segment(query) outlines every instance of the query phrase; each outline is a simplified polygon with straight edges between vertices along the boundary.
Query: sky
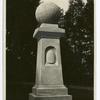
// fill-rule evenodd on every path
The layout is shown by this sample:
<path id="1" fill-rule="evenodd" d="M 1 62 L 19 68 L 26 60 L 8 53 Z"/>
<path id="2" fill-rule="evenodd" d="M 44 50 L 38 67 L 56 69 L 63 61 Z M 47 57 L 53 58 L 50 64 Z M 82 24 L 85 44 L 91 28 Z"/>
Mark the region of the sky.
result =
<path id="1" fill-rule="evenodd" d="M 71 0 L 40 0 L 40 2 L 52 2 L 59 6 L 60 8 L 64 10 L 64 12 L 65 14 L 68 10 L 70 6 L 70 2 Z M 87 4 L 87 0 L 81 0 L 85 6 Z M 73 0 L 72 1 L 76 2 L 77 1 Z"/>

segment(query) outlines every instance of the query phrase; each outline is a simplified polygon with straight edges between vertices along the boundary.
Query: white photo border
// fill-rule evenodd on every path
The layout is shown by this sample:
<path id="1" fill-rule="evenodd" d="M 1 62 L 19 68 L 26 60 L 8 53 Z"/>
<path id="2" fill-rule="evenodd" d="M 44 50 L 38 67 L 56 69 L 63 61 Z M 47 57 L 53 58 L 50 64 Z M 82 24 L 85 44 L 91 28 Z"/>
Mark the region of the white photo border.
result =
<path id="1" fill-rule="evenodd" d="M 6 100 L 6 0 L 0 0 L 0 100 Z M 94 12 L 95 12 L 94 15 L 95 18 L 94 19 L 95 24 L 94 25 L 95 30 L 94 34 L 95 46 L 94 52 L 95 50 L 94 54 L 95 58 L 94 77 L 95 80 L 94 85 L 94 100 L 100 100 L 100 0 L 94 0 L 94 6 L 95 4 L 94 9 L 95 7 Z"/>
<path id="2" fill-rule="evenodd" d="M 0 0 L 0 100 L 6 100 L 6 50 L 5 52 L 6 48 L 5 50 L 6 46 L 6 0 Z"/>

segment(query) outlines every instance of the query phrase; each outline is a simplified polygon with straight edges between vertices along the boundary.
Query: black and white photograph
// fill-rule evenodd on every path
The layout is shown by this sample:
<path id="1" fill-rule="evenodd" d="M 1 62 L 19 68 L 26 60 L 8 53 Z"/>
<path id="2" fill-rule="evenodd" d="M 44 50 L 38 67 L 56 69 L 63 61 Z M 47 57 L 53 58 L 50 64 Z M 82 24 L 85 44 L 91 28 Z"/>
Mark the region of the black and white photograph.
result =
<path id="1" fill-rule="evenodd" d="M 94 19 L 95 15 L 95 0 L 6 0 L 6 28 L 5 41 L 6 39 L 5 48 L 5 54 L 6 52 L 5 61 L 5 74 L 6 100 L 94 100 L 95 78 L 95 43 L 94 39 L 95 35 L 95 26 L 94 28 L 95 23 Z"/>

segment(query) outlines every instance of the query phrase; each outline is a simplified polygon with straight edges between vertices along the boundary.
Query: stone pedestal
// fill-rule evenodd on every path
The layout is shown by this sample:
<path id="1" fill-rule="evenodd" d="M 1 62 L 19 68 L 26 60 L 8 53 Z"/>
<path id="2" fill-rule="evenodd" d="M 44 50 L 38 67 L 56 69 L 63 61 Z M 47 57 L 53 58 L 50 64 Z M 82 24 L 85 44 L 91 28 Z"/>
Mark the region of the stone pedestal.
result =
<path id="1" fill-rule="evenodd" d="M 63 95 L 51 96 L 39 96 L 32 94 L 30 94 L 29 99 L 30 100 L 72 100 L 72 97 L 69 95 Z"/>
<path id="2" fill-rule="evenodd" d="M 72 96 L 68 95 L 68 91 L 66 87 L 65 87 L 63 83 L 62 68 L 61 59 L 60 42 L 60 38 L 64 36 L 65 32 L 65 30 L 57 27 L 59 26 L 55 24 L 43 24 L 38 28 L 36 29 L 33 37 L 37 39 L 38 41 L 38 45 L 37 58 L 36 75 L 36 81 L 35 85 L 32 89 L 32 93 L 29 94 L 29 100 L 72 100 Z"/>

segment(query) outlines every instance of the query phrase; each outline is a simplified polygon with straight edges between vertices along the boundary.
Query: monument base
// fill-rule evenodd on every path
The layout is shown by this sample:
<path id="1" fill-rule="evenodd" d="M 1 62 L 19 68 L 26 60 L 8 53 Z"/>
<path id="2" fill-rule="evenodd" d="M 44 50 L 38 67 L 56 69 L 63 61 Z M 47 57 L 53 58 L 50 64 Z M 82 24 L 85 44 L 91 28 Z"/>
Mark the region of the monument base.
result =
<path id="1" fill-rule="evenodd" d="M 29 96 L 29 100 L 72 100 L 72 96 L 70 95 L 61 95 L 49 96 L 39 96 L 35 95 L 32 93 L 30 93 Z"/>

